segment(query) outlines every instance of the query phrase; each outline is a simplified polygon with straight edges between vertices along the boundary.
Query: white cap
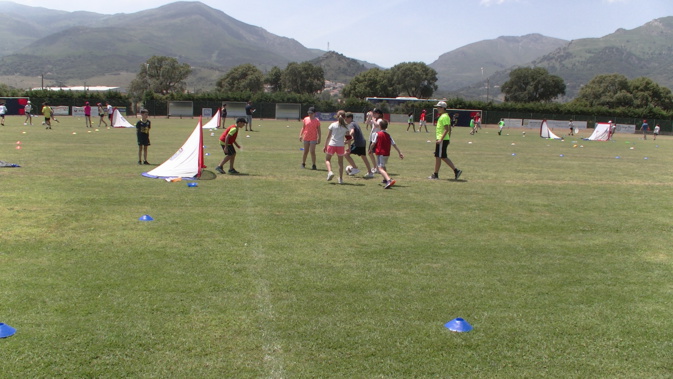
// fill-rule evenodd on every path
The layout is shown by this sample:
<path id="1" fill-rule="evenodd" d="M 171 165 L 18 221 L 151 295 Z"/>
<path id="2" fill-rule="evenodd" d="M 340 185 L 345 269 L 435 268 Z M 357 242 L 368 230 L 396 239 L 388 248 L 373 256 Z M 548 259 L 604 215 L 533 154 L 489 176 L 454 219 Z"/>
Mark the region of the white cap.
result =
<path id="1" fill-rule="evenodd" d="M 433 107 L 441 107 L 446 109 L 447 107 L 447 106 L 446 102 L 442 101 L 440 101 Z"/>

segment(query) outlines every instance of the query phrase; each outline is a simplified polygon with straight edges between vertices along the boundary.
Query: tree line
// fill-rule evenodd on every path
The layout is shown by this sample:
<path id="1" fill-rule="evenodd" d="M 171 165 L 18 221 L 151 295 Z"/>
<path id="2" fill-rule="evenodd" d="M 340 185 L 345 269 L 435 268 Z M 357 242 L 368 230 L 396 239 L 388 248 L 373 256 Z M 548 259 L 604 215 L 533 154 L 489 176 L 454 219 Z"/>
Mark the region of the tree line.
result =
<path id="1" fill-rule="evenodd" d="M 284 68 L 272 67 L 266 74 L 252 64 L 244 64 L 234 67 L 216 81 L 216 91 L 196 94 L 186 92 L 186 80 L 191 73 L 191 67 L 171 57 L 153 56 L 141 65 L 135 79 L 131 83 L 127 95 L 116 92 L 98 93 L 61 91 L 56 93 L 49 91 L 23 91 L 0 84 L 0 96 L 26 96 L 37 99 L 64 98 L 94 101 L 112 100 L 116 103 L 124 102 L 129 105 L 159 100 L 205 100 L 254 101 L 260 103 L 298 103 L 315 105 L 325 112 L 343 108 L 356 112 L 374 106 L 365 101 L 365 97 L 393 97 L 404 96 L 421 98 L 431 98 L 437 89 L 437 72 L 422 62 L 405 62 L 388 69 L 373 68 L 356 75 L 343 89 L 341 98 L 319 96 L 325 84 L 323 68 L 307 62 L 291 62 Z M 634 117 L 672 119 L 673 95 L 670 89 L 661 86 L 649 78 L 642 77 L 630 80 L 621 74 L 606 74 L 596 76 L 580 89 L 578 96 L 569 103 L 559 103 L 554 101 L 565 94 L 565 84 L 562 78 L 551 74 L 544 68 L 521 67 L 510 71 L 509 80 L 502 85 L 501 90 L 504 95 L 504 103 L 469 101 L 458 98 L 447 99 L 450 107 L 502 111 L 540 113 L 600 115 L 619 117 Z M 407 113 L 417 108 L 429 108 L 432 103 L 406 103 L 394 111 Z"/>

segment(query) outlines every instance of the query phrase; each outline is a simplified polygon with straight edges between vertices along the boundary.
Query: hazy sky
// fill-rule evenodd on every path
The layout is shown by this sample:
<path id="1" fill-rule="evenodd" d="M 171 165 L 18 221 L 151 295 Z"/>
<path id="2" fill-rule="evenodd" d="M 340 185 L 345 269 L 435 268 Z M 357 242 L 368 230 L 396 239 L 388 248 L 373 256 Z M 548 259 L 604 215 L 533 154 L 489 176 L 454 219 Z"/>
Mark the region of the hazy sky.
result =
<path id="1" fill-rule="evenodd" d="M 673 0 L 410 0 L 342 0 L 338 1 L 306 0 L 279 1 L 275 0 L 200 0 L 205 4 L 245 23 L 261 27 L 276 35 L 292 38 L 307 47 L 333 50 L 352 58 L 360 59 L 389 68 L 397 63 L 417 61 L 432 63 L 442 54 L 471 43 L 503 36 L 520 36 L 532 33 L 569 40 L 583 38 L 602 37 L 620 28 L 633 29 L 654 19 L 673 15 Z M 85 10 L 104 14 L 131 13 L 175 2 L 168 0 L 121 0 L 107 1 L 73 0 L 22 0 L 21 4 L 68 11 Z"/>

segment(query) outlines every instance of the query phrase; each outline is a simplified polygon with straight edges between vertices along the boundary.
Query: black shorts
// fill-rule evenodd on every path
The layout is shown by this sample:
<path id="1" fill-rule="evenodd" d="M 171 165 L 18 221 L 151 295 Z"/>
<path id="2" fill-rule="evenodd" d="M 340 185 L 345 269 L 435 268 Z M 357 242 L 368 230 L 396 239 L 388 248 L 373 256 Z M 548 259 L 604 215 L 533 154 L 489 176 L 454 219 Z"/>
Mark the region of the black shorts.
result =
<path id="1" fill-rule="evenodd" d="M 234 145 L 230 145 L 224 146 L 226 145 L 221 145 L 223 151 L 226 157 L 227 156 L 231 156 L 236 155 L 236 151 Z"/>
<path id="2" fill-rule="evenodd" d="M 436 148 L 435 149 L 434 156 L 436 157 L 443 158 L 447 158 L 447 149 L 450 142 L 450 140 L 443 140 L 441 145 L 437 144 L 435 144 Z"/>
<path id="3" fill-rule="evenodd" d="M 150 144 L 149 135 L 144 133 L 142 133 L 137 136 L 138 145 L 141 146 L 149 146 Z"/>
<path id="4" fill-rule="evenodd" d="M 364 156 L 368 155 L 367 154 L 367 150 L 365 146 L 360 146 L 362 147 L 353 147 L 350 152 L 351 155 Z"/>

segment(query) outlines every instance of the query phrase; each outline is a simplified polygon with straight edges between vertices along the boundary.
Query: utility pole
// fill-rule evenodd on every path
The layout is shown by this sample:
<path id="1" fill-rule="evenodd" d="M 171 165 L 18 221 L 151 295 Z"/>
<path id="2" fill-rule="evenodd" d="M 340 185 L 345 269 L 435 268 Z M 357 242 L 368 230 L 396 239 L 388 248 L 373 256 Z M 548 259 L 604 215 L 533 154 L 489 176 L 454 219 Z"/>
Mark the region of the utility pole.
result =
<path id="1" fill-rule="evenodd" d="M 481 67 L 481 77 L 483 83 L 484 81 L 484 69 L 485 68 Z"/>

